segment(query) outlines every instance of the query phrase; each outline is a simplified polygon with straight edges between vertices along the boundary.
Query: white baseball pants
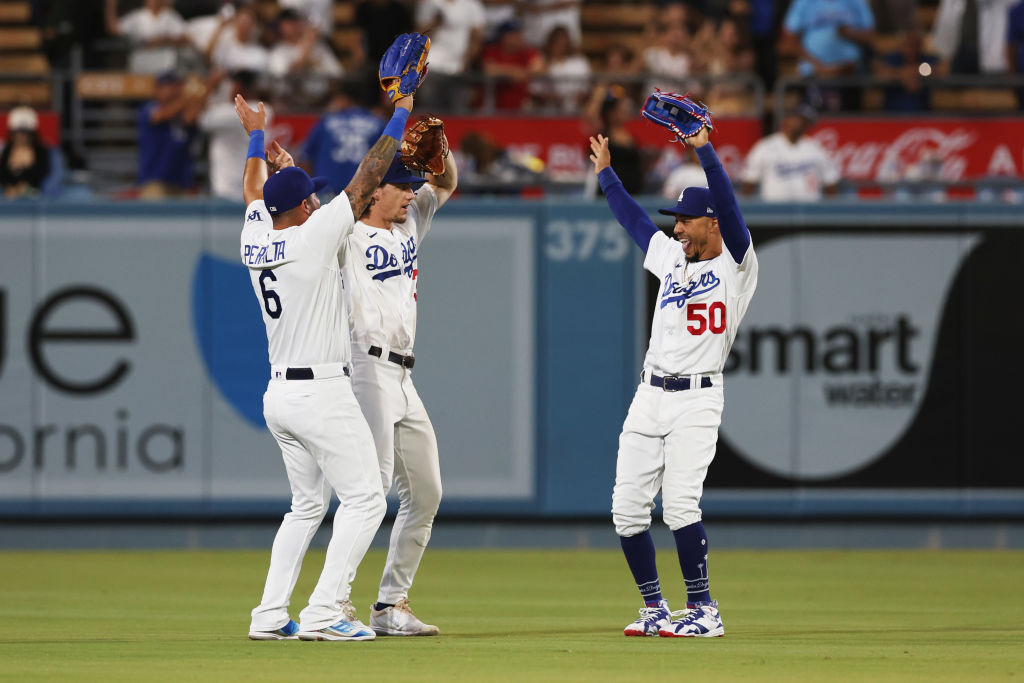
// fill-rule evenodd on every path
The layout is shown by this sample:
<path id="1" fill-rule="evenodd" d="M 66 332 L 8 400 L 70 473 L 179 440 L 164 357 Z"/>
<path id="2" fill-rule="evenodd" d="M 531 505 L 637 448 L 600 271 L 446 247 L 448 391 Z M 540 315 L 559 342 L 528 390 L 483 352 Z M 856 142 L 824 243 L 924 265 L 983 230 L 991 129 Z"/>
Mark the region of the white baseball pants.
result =
<path id="1" fill-rule="evenodd" d="M 365 349 L 353 349 L 353 389 L 372 432 L 377 453 L 382 491 L 386 494 L 394 485 L 400 504 L 391 535 L 388 554 L 379 591 L 378 602 L 392 604 L 407 597 L 431 534 L 433 521 L 441 500 L 442 490 L 437 441 L 431 422 L 413 384 L 410 370 L 387 360 L 387 350 L 378 358 L 367 354 Z"/>
<path id="2" fill-rule="evenodd" d="M 370 545 L 386 511 L 386 500 L 380 488 L 376 456 L 371 433 L 355 398 L 349 377 L 342 376 L 304 381 L 271 380 L 264 396 L 264 414 L 268 426 L 280 446 L 292 494 L 291 511 L 287 513 L 275 538 L 268 575 L 261 604 L 252 612 L 251 630 L 272 631 L 288 623 L 288 606 L 308 545 L 327 512 L 333 489 L 341 503 L 334 517 L 332 536 L 327 549 L 324 567 L 307 606 L 300 614 L 300 630 L 321 630 L 343 618 L 340 602 L 348 598 L 355 571 Z"/>
<path id="3" fill-rule="evenodd" d="M 612 510 L 617 535 L 634 536 L 650 528 L 655 495 L 661 490 L 665 524 L 673 531 L 701 520 L 700 502 L 705 476 L 715 453 L 723 406 L 722 375 L 714 375 L 712 387 L 671 392 L 643 383 L 639 385 L 626 417 L 619 442 Z"/>

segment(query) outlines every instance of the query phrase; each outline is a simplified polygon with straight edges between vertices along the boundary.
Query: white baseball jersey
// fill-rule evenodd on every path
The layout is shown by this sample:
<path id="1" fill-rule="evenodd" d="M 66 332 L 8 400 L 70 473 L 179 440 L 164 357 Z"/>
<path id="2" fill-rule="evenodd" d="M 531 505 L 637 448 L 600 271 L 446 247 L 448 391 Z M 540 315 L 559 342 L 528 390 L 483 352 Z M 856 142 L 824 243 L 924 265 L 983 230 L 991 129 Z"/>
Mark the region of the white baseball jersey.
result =
<path id="1" fill-rule="evenodd" d="M 343 193 L 316 211 L 301 225 L 275 231 L 263 199 L 249 203 L 241 236 L 241 258 L 249 270 L 252 285 L 260 303 L 268 337 L 269 360 L 272 366 L 304 367 L 332 363 L 349 363 L 350 353 L 346 304 L 342 292 L 340 264 L 344 259 L 344 241 L 352 232 L 355 222 L 348 196 Z"/>
<path id="2" fill-rule="evenodd" d="M 348 331 L 353 342 L 365 352 L 371 346 L 378 346 L 405 355 L 412 352 L 416 333 L 418 268 L 417 261 L 419 245 L 429 230 L 438 204 L 437 196 L 430 185 L 425 184 L 418 191 L 408 210 L 406 222 L 394 224 L 391 230 L 373 227 L 358 221 L 347 239 L 347 258 L 343 269 L 344 279 L 351 306 Z"/>
<path id="3" fill-rule="evenodd" d="M 794 145 L 781 131 L 757 141 L 748 155 L 744 171 L 741 177 L 743 182 L 760 183 L 760 198 L 767 201 L 815 201 L 821 198 L 823 186 L 836 184 L 840 178 L 839 168 L 816 140 L 803 136 Z"/>
<path id="4" fill-rule="evenodd" d="M 644 366 L 656 374 L 668 376 L 721 373 L 740 324 L 756 287 L 758 266 L 752 243 L 748 247 L 741 263 L 737 264 L 725 246 L 719 256 L 704 261 L 688 262 L 681 243 L 659 231 L 651 239 L 643 266 L 662 281 L 653 319 L 651 339 Z"/>

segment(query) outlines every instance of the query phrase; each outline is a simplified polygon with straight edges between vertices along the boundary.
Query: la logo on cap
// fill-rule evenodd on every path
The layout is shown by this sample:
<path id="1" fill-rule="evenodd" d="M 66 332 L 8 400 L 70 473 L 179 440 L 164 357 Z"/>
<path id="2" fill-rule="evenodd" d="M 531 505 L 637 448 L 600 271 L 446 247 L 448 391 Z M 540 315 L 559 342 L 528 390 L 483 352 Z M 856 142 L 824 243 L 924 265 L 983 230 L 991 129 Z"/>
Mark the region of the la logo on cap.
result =
<path id="1" fill-rule="evenodd" d="M 712 214 L 713 213 L 713 209 L 711 207 L 707 207 L 706 209 L 706 213 L 708 214 Z"/>
<path id="2" fill-rule="evenodd" d="M 677 202 L 682 200 L 685 193 L 685 189 L 682 191 L 681 191 L 677 199 Z"/>

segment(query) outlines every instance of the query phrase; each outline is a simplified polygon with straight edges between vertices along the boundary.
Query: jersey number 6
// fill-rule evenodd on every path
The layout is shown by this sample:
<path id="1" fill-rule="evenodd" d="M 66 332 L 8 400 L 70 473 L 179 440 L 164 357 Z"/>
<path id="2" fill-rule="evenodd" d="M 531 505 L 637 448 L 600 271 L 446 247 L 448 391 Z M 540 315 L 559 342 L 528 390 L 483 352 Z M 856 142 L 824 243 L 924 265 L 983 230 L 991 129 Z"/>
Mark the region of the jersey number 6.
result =
<path id="1" fill-rule="evenodd" d="M 726 305 L 720 301 L 711 303 L 710 307 L 705 303 L 688 303 L 687 308 L 687 319 L 691 324 L 687 325 L 687 330 L 693 335 L 700 335 L 709 330 L 712 334 L 722 334 L 726 328 Z"/>
<path id="2" fill-rule="evenodd" d="M 263 299 L 264 308 L 268 316 L 274 320 L 280 317 L 282 310 L 281 300 L 276 292 L 267 288 L 266 280 L 277 281 L 276 276 L 271 269 L 264 269 L 259 277 L 259 281 Z"/>

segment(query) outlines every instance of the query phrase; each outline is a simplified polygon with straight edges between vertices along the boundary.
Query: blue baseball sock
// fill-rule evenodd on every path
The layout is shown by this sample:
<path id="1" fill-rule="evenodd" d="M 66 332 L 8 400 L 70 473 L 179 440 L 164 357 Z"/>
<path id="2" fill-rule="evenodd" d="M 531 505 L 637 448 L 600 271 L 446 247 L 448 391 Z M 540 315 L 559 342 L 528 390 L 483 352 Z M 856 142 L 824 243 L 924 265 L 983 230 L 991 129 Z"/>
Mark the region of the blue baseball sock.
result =
<path id="1" fill-rule="evenodd" d="M 707 562 L 708 552 L 707 536 L 702 522 L 697 522 L 673 531 L 688 598 L 688 603 L 705 602 L 710 602 L 708 566 Z"/>
<path id="2" fill-rule="evenodd" d="M 380 611 L 389 607 L 393 607 L 395 604 L 377 602 L 373 605 L 373 609 Z"/>
<path id="3" fill-rule="evenodd" d="M 649 529 L 640 534 L 629 537 L 620 537 L 621 546 L 644 602 L 649 606 L 656 606 L 662 599 L 661 589 L 656 566 L 655 548 Z"/>

